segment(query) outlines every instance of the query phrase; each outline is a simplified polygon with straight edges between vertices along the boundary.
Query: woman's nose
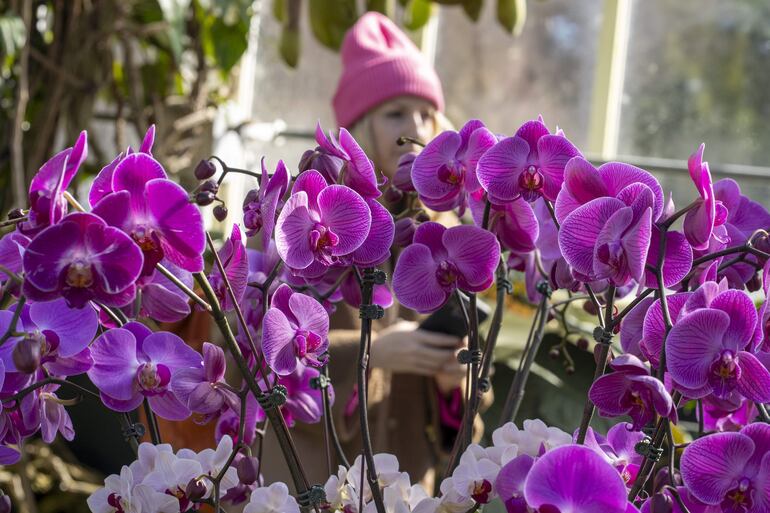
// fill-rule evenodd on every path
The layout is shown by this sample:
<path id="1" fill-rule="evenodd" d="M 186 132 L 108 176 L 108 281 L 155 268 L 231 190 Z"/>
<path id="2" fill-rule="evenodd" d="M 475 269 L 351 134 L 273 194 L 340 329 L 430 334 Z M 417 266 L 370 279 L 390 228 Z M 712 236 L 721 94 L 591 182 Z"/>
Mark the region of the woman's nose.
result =
<path id="1" fill-rule="evenodd" d="M 429 124 L 429 120 L 426 120 L 421 111 L 414 111 L 407 117 L 408 131 L 408 136 L 424 141 L 430 140 L 431 130 Z"/>

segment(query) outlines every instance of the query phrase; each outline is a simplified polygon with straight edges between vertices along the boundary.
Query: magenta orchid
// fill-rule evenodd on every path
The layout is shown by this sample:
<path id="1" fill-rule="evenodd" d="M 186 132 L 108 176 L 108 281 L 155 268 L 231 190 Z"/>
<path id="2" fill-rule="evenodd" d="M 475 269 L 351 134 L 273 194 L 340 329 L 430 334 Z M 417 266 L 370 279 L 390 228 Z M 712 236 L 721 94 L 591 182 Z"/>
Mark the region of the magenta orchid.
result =
<path id="1" fill-rule="evenodd" d="M 295 293 L 286 285 L 281 285 L 272 296 L 271 307 L 266 314 L 263 321 L 262 349 L 267 363 L 277 375 L 285 376 L 294 372 L 300 361 L 311 366 L 321 366 L 326 360 L 325 353 L 328 347 L 329 318 L 327 312 L 319 302 L 312 298 L 303 294 Z"/>
<path id="2" fill-rule="evenodd" d="M 170 388 L 179 400 L 191 411 L 197 414 L 202 414 L 204 423 L 213 418 L 225 408 L 229 408 L 234 411 L 240 411 L 240 402 L 236 393 L 224 380 L 226 365 L 224 350 L 206 341 L 203 346 L 203 366 L 182 368 L 177 371 L 172 378 Z"/>
<path id="3" fill-rule="evenodd" d="M 331 133 L 326 137 L 319 121 L 316 128 L 316 140 L 320 147 L 327 153 L 342 160 L 344 164 L 340 170 L 337 180 L 342 184 L 352 189 L 366 199 L 378 198 L 381 194 L 377 181 L 374 166 L 363 150 L 348 131 L 344 128 L 340 128 L 338 140 Z M 333 173 L 327 173 L 331 179 Z"/>
<path id="4" fill-rule="evenodd" d="M 58 223 L 43 230 L 32 240 L 24 251 L 23 266 L 25 272 L 24 295 L 35 301 L 47 301 L 63 296 L 71 307 L 82 308 L 92 299 L 109 306 L 123 306 L 133 300 L 135 295 L 135 282 L 139 276 L 143 265 L 143 257 L 140 248 L 123 232 L 106 224 L 100 217 L 86 213 L 70 213 Z"/>
<path id="5" fill-rule="evenodd" d="M 18 224 L 19 231 L 28 237 L 32 237 L 47 227 L 57 223 L 67 214 L 67 202 L 62 194 L 72 181 L 87 156 L 87 135 L 84 130 L 79 136 L 74 146 L 61 151 L 45 163 L 31 181 L 29 191 L 29 206 L 28 219 Z"/>
<path id="6" fill-rule="evenodd" d="M 686 214 L 684 221 L 684 231 L 688 240 L 695 249 L 702 250 L 708 247 L 714 226 L 719 226 L 725 222 L 728 212 L 726 208 L 722 203 L 715 200 L 713 184 L 708 164 L 702 161 L 705 145 L 701 144 L 696 152 L 691 155 L 688 160 L 688 170 L 700 196 L 695 207 Z"/>
<path id="7" fill-rule="evenodd" d="M 411 170 L 412 183 L 422 202 L 429 208 L 440 211 L 458 208 L 464 209 L 468 194 L 480 190 L 481 186 L 476 175 L 476 166 L 482 155 L 497 142 L 496 137 L 479 120 L 471 120 L 464 125 L 459 132 L 445 131 L 427 144 L 423 150 L 414 160 Z"/>
<path id="8" fill-rule="evenodd" d="M 269 177 L 264 157 L 261 162 L 260 184 L 258 189 L 254 189 L 248 192 L 243 203 L 243 220 L 247 238 L 251 237 L 262 231 L 262 246 L 266 248 L 272 238 L 277 212 L 282 198 L 288 189 L 291 177 L 283 161 L 279 160 L 273 175 Z"/>
<path id="9" fill-rule="evenodd" d="M 649 371 L 638 358 L 630 354 L 624 354 L 614 359 L 610 364 L 614 372 L 602 376 L 593 383 L 589 392 L 589 397 L 603 416 L 614 417 L 621 415 L 629 415 L 633 421 L 633 430 L 637 431 L 646 425 L 658 415 L 675 421 L 677 417 L 676 408 L 670 395 L 661 381 L 650 375 Z"/>
<path id="10" fill-rule="evenodd" d="M 616 469 L 626 484 L 633 482 L 636 478 L 640 467 L 644 460 L 643 456 L 638 453 L 635 448 L 638 443 L 645 439 L 645 434 L 637 430 L 630 423 L 619 423 L 610 428 L 605 437 L 595 431 L 589 427 L 587 431 L 585 445 L 594 450 Z"/>
<path id="11" fill-rule="evenodd" d="M 170 387 L 171 381 L 178 370 L 189 368 L 199 368 L 201 364 L 201 355 L 187 345 L 176 335 L 166 332 L 153 333 L 141 324 L 133 322 L 122 327 L 109 330 L 96 339 L 90 348 L 94 364 L 88 372 L 89 377 L 100 391 L 103 404 L 116 411 L 131 411 L 140 405 L 146 397 L 153 411 L 161 417 L 172 420 L 180 420 L 190 416 L 190 410 L 183 404 Z"/>
<path id="12" fill-rule="evenodd" d="M 416 229 L 413 243 L 404 249 L 396 265 L 393 277 L 393 288 L 397 298 L 404 305 L 422 313 L 433 311 L 445 304 L 456 288 L 469 292 L 475 292 L 486 289 L 492 283 L 495 269 L 499 263 L 500 248 L 495 236 L 474 226 L 460 226 L 448 228 L 434 222 L 426 222 Z"/>
<path id="13" fill-rule="evenodd" d="M 758 513 L 770 509 L 770 489 L 768 489 L 766 456 L 770 447 L 770 426 L 762 423 L 754 423 L 735 433 L 720 433 L 709 435 L 694 441 L 684 451 L 681 461 L 681 470 L 684 484 L 696 499 L 708 505 L 721 506 L 721 512 L 735 512 Z"/>
<path id="14" fill-rule="evenodd" d="M 311 170 L 300 175 L 294 185 L 291 196 L 282 210 L 276 225 L 276 247 L 281 258 L 292 268 L 302 270 L 310 268 L 320 268 L 321 272 L 328 266 L 335 264 L 343 257 L 348 256 L 364 244 L 372 223 L 372 216 L 368 205 L 353 189 L 339 185 L 328 185 L 320 173 Z"/>
<path id="15" fill-rule="evenodd" d="M 571 158 L 580 155 L 579 151 L 565 136 L 551 134 L 541 118 L 527 122 L 521 126 L 513 137 L 503 139 L 483 155 L 479 161 L 477 169 L 478 181 L 488 193 L 491 201 L 500 204 L 513 200 L 521 196 L 525 201 L 533 202 L 541 197 L 555 202 L 564 179 L 565 166 Z"/>
<path id="16" fill-rule="evenodd" d="M 190 272 L 200 272 L 203 268 L 202 254 L 205 248 L 202 216 L 196 205 L 190 202 L 187 192 L 179 185 L 169 180 L 161 164 L 146 153 L 134 153 L 123 158 L 112 173 L 111 188 L 112 192 L 100 199 L 91 212 L 102 218 L 110 225 L 120 228 L 132 238 L 141 249 L 144 256 L 143 276 L 151 274 L 155 264 L 165 257 L 179 267 Z"/>
<path id="17" fill-rule="evenodd" d="M 218 265 L 214 265 L 211 273 L 208 277 L 224 311 L 234 310 L 234 303 L 241 303 L 247 287 L 249 271 L 249 264 L 245 246 L 242 237 L 241 231 L 238 225 L 234 223 L 231 235 L 217 253 L 224 269 L 224 273 L 231 288 L 235 300 L 232 299 L 225 286 L 225 281 L 219 269 Z"/>

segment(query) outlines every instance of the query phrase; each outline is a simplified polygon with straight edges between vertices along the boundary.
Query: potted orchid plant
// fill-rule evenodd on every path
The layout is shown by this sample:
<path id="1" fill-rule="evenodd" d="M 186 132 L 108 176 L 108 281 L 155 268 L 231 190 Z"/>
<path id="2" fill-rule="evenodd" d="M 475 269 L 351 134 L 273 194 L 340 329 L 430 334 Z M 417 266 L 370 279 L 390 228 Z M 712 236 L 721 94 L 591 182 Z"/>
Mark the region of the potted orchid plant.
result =
<path id="1" fill-rule="evenodd" d="M 618 161 L 594 167 L 559 129 L 553 134 L 541 119 L 526 122 L 512 137 L 497 136 L 475 119 L 426 143 L 420 153 L 406 155 L 385 196 L 372 163 L 346 129 L 336 136 L 316 130 L 318 147 L 305 153 L 296 175 L 279 162 L 273 171 L 263 162 L 259 172 L 231 168 L 216 156 L 194 169 L 201 185 L 189 192 L 171 180 L 152 154 L 154 128 L 149 129 L 138 151 L 128 150 L 103 167 L 92 183 L 86 208 L 66 190 L 87 156 L 87 134 L 44 164 L 30 184 L 28 208 L 10 212 L 0 244 L 0 403 L 0 464 L 17 463 L 28 439 L 39 434 L 45 442 L 77 436 L 67 411 L 72 391 L 95 400 L 118 417 L 137 457 L 87 499 L 91 511 L 129 513 L 196 511 L 205 506 L 219 512 L 243 503 L 247 513 L 324 512 L 473 512 L 497 500 L 511 513 L 762 512 L 770 510 L 770 419 L 765 406 L 770 400 L 770 238 L 770 214 L 728 178 L 713 183 L 702 144 L 687 161 L 696 194 L 689 204 L 676 207 L 650 172 Z M 391 290 L 400 305 L 427 314 L 467 294 L 468 347 L 458 356 L 468 367 L 466 402 L 447 473 L 436 498 L 410 480 L 391 454 L 374 454 L 368 434 L 367 393 L 357 395 L 362 441 L 361 455 L 322 483 L 308 482 L 289 427 L 298 422 L 324 422 L 330 429 L 327 451 L 339 450 L 330 416 L 335 392 L 327 377 L 329 313 L 340 300 L 360 309 L 361 331 L 357 376 L 359 391 L 366 391 L 372 323 L 392 301 Z M 595 316 L 595 372 L 582 415 L 571 434 L 533 419 L 514 424 L 547 323 L 582 304 Z M 522 359 L 488 448 L 471 443 L 472 426 L 485 393 L 513 272 L 519 270 L 536 311 Z M 230 172 L 257 176 L 260 185 L 245 196 L 242 219 L 219 245 L 205 229 L 201 208 L 218 201 L 218 187 Z M 217 447 L 198 452 L 162 443 L 156 419 L 183 420 L 193 415 L 201 422 L 217 422 Z M 225 348 L 207 342 L 200 353 L 157 323 L 181 320 L 195 310 L 212 316 Z M 265 421 L 273 431 L 292 475 L 292 483 L 264 483 L 253 445 L 262 443 L 259 428 Z M 489 329 L 482 335 L 476 313 L 477 295 L 490 288 L 497 298 Z M 683 444 L 672 433 L 681 412 L 694 405 L 699 428 Z M 469 223 L 449 228 L 431 220 L 424 210 L 470 212 Z M 605 434 L 588 427 L 595 412 L 618 422 Z M 391 277 L 378 268 L 393 252 L 399 254 Z M 388 196 L 406 206 L 394 215 L 383 204 Z M 69 379 L 85 373 L 98 393 Z M 137 423 L 129 413 L 142 409 L 146 423 Z M 248 238 L 258 238 L 262 250 L 246 248 Z M 218 204 L 214 213 L 221 221 L 227 210 Z M 10 511 L 10 500 L 4 495 L 0 510 Z M 139 443 L 146 430 L 153 441 Z M 223 167 L 218 180 L 214 160 Z"/>

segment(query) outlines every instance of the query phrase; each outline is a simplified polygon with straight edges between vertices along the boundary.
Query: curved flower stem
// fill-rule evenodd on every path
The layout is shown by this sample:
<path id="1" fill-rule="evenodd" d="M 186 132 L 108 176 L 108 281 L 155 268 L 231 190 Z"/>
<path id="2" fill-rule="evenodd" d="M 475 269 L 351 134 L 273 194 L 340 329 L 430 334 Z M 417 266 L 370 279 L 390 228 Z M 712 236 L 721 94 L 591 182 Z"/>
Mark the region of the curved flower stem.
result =
<path id="1" fill-rule="evenodd" d="M 338 460 L 346 469 L 350 469 L 350 464 L 341 445 L 334 421 L 328 387 L 323 387 L 323 391 L 322 396 L 324 412 L 324 421 L 330 437 Z M 328 366 L 324 366 L 321 373 L 324 376 L 328 379 Z M 334 472 L 330 471 L 330 475 Z"/>
<path id="2" fill-rule="evenodd" d="M 507 269 L 504 260 L 500 260 L 496 273 L 497 277 L 496 300 L 495 309 L 491 321 L 482 358 L 481 371 L 479 382 L 480 391 L 482 394 L 488 391 L 491 386 L 489 382 L 489 375 L 494 357 L 494 352 L 501 328 L 506 294 L 507 290 L 503 281 L 507 279 Z"/>
<path id="3" fill-rule="evenodd" d="M 215 160 L 221 164 L 223 171 L 219 178 L 217 182 L 218 185 L 221 184 L 227 174 L 231 172 L 241 174 L 247 175 L 255 178 L 259 180 L 262 174 L 260 172 L 256 172 L 235 168 L 229 166 L 220 158 L 216 156 L 210 156 L 208 160 Z"/>
<path id="4" fill-rule="evenodd" d="M 378 513 L 385 513 L 385 508 L 377 476 L 368 422 L 367 395 L 369 354 L 371 342 L 371 325 L 372 319 L 362 314 L 357 380 L 358 388 L 358 402 L 359 416 L 365 465 L 362 464 L 362 481 L 365 467 L 366 469 L 366 477 L 372 493 L 372 498 Z M 361 282 L 362 308 L 371 305 L 375 280 L 375 269 L 366 267 L 363 271 Z"/>
<path id="5" fill-rule="evenodd" d="M 409 143 L 417 145 L 424 148 L 426 145 L 426 143 L 416 138 L 404 136 L 400 136 L 396 141 L 399 146 L 405 145 Z"/>
<path id="6" fill-rule="evenodd" d="M 612 319 L 612 328 L 617 327 L 625 316 L 644 299 L 655 291 L 655 289 L 647 288 L 622 310 Z"/>
<path id="7" fill-rule="evenodd" d="M 194 274 L 196 280 L 202 288 L 207 300 L 212 308 L 211 314 L 214 319 L 237 366 L 247 385 L 250 392 L 258 399 L 262 397 L 263 393 L 258 384 L 255 377 L 250 370 L 247 362 L 242 354 L 213 288 L 203 273 L 199 272 Z M 296 489 L 299 494 L 305 493 L 309 487 L 308 481 L 284 419 L 279 409 L 275 408 L 266 408 L 265 413 L 276 435 L 276 438 L 285 458 Z"/>
<path id="8" fill-rule="evenodd" d="M 16 332 L 16 327 L 26 301 L 26 297 L 22 295 L 17 303 L 12 317 L 9 325 L 5 332 L 0 339 L 0 347 Z"/>
<path id="9" fill-rule="evenodd" d="M 674 486 L 670 485 L 664 485 L 663 488 L 671 494 L 675 499 L 682 513 L 691 513 L 684 502 L 678 490 Z"/>
<path id="10" fill-rule="evenodd" d="M 519 364 L 519 368 L 516 373 L 503 406 L 498 425 L 502 425 L 515 419 L 523 399 L 526 385 L 531 367 L 534 361 L 542 341 L 544 329 L 548 319 L 548 296 L 542 293 L 540 303 L 531 327 L 525 349 Z"/>
<path id="11" fill-rule="evenodd" d="M 661 348 L 657 376 L 660 381 L 663 381 L 666 367 L 665 354 L 666 339 L 672 327 L 672 323 L 669 310 L 663 275 L 663 270 L 667 240 L 667 230 L 671 223 L 669 218 L 660 228 L 660 238 L 658 259 L 655 271 L 655 273 L 662 313 L 665 326 L 665 331 Z M 688 207 L 692 208 L 693 204 Z"/>
<path id="12" fill-rule="evenodd" d="M 249 344 L 249 348 L 252 352 L 256 361 L 256 368 L 260 372 L 267 389 L 270 389 L 267 374 L 262 363 L 262 359 L 257 349 L 250 330 L 249 330 L 237 299 L 234 294 L 233 290 L 222 263 L 213 245 L 213 240 L 207 231 L 206 236 L 208 245 L 213 255 L 214 261 L 218 269 L 227 293 L 232 303 L 242 330 L 246 337 Z M 263 305 L 267 305 L 267 298 L 263 296 Z"/>
<path id="13" fill-rule="evenodd" d="M 770 423 L 770 416 L 764 404 L 760 402 L 755 402 L 755 404 L 757 408 L 761 418 L 764 423 Z"/>
<path id="14" fill-rule="evenodd" d="M 27 220 L 29 216 L 24 216 L 22 217 L 21 217 L 0 222 L 0 228 L 13 225 Z"/>
<path id="15" fill-rule="evenodd" d="M 199 296 L 190 288 L 178 279 L 172 272 L 159 263 L 156 265 L 156 269 L 168 279 L 197 304 L 207 311 L 211 311 L 210 305 Z"/>
<path id="16" fill-rule="evenodd" d="M 587 395 L 577 439 L 577 443 L 581 445 L 585 442 L 585 439 L 590 422 L 595 410 L 595 406 Z M 616 290 L 615 285 L 610 284 L 607 294 L 607 302 L 604 318 L 603 330 L 611 332 L 615 326 L 612 318 L 615 294 Z M 609 342 L 601 344 L 601 348 L 598 357 L 593 382 L 603 375 L 606 369 L 607 360 L 611 346 Z"/>
<path id="17" fill-rule="evenodd" d="M 630 492 L 628 496 L 629 501 L 635 501 L 640 491 L 641 491 L 649 477 L 650 472 L 654 469 L 655 462 L 645 457 Z M 661 447 L 666 435 L 666 426 L 668 419 L 661 416 L 657 422 L 651 438 L 652 438 L 651 444 L 656 450 Z M 682 397 L 681 393 L 676 391 L 672 395 L 673 403 L 677 408 Z"/>
<path id="18" fill-rule="evenodd" d="M 162 443 L 159 428 L 156 417 L 150 406 L 148 401 L 146 397 L 143 402 L 143 407 L 147 420 L 151 437 L 152 442 L 154 445 L 158 445 Z"/>

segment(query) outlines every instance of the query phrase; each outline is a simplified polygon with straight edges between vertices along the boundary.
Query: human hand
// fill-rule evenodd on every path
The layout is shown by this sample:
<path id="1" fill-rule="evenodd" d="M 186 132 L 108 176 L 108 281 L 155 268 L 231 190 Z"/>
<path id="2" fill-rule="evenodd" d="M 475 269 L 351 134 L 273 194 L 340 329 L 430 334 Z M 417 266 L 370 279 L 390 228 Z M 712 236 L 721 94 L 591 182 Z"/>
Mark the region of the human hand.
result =
<path id="1" fill-rule="evenodd" d="M 449 371 L 452 375 L 456 369 L 452 364 L 458 365 L 456 358 L 456 351 L 462 344 L 461 339 L 448 335 L 436 333 L 418 329 L 418 323 L 409 321 L 399 321 L 382 331 L 372 340 L 371 353 L 371 364 L 394 372 L 418 374 L 430 376 Z"/>

